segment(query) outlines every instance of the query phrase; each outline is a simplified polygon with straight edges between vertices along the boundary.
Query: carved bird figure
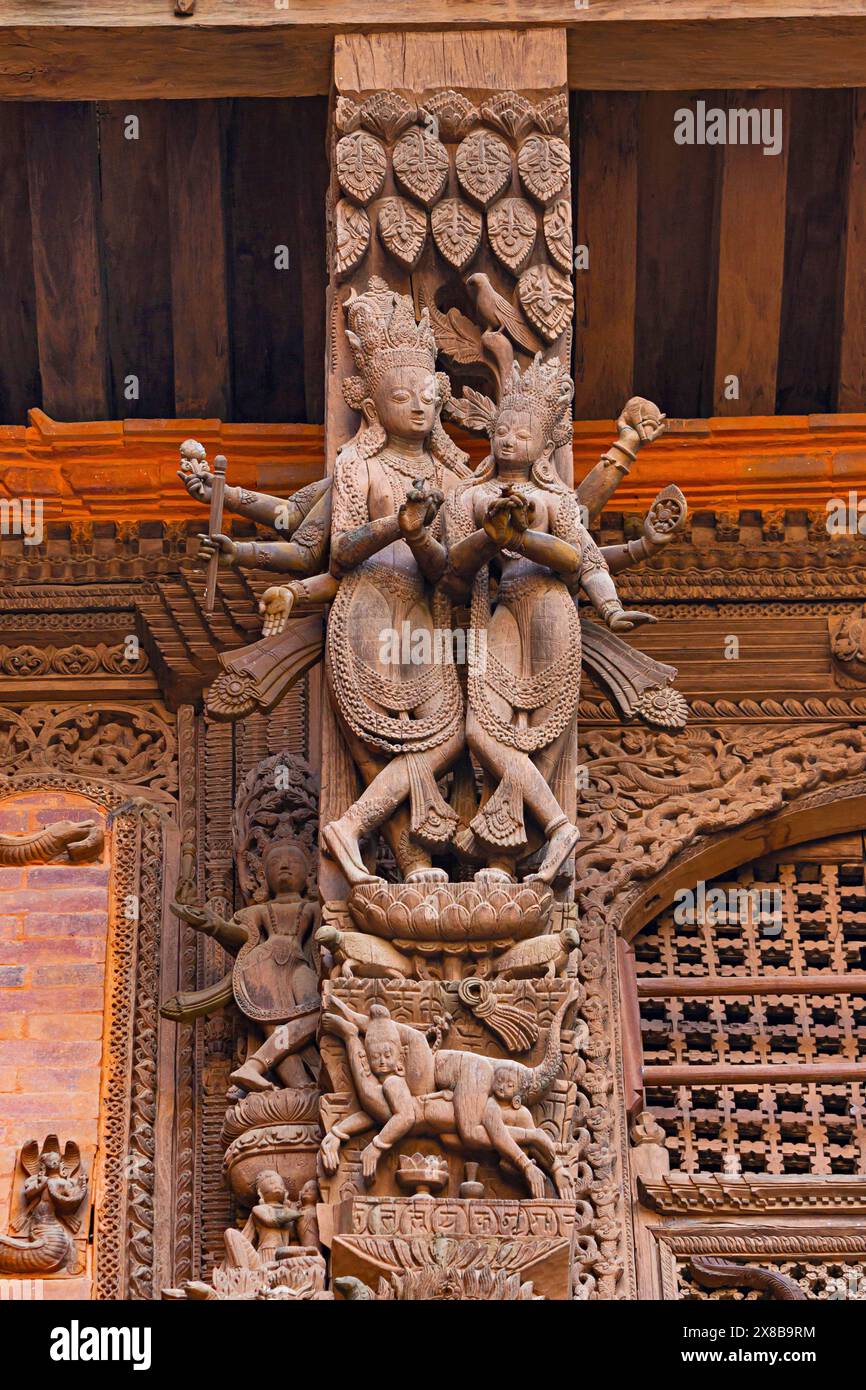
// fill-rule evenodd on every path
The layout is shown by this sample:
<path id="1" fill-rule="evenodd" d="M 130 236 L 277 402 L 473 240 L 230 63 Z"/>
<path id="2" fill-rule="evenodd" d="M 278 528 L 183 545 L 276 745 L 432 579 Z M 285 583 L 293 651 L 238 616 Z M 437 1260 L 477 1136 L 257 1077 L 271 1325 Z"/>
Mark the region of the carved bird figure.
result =
<path id="1" fill-rule="evenodd" d="M 466 282 L 474 295 L 479 316 L 487 328 L 495 330 L 500 329 L 528 352 L 534 354 L 543 346 L 526 325 L 520 309 L 495 290 L 486 274 L 479 272 L 469 276 Z"/>

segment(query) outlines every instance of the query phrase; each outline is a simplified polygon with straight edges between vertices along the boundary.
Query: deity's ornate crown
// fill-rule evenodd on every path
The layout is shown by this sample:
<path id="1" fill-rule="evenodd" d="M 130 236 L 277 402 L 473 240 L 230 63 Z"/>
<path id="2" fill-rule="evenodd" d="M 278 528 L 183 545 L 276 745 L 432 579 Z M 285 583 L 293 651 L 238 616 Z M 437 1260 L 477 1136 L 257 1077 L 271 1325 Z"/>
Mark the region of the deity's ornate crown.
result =
<path id="1" fill-rule="evenodd" d="M 358 294 L 353 291 L 343 305 L 348 321 L 347 335 L 359 371 L 367 388 L 375 385 L 389 368 L 396 366 L 419 365 L 431 371 L 435 369 L 436 345 L 427 310 L 423 311 L 420 322 L 416 322 L 414 308 L 411 298 L 393 291 L 379 277 L 371 277 L 366 293 Z"/>
<path id="2" fill-rule="evenodd" d="M 517 363 L 513 363 L 510 376 L 505 377 L 497 413 L 507 408 L 528 411 L 542 419 L 546 439 L 552 439 L 557 446 L 567 443 L 570 437 L 570 406 L 574 392 L 574 387 L 568 372 L 557 357 L 543 362 L 539 352 L 529 367 L 522 374 Z"/>

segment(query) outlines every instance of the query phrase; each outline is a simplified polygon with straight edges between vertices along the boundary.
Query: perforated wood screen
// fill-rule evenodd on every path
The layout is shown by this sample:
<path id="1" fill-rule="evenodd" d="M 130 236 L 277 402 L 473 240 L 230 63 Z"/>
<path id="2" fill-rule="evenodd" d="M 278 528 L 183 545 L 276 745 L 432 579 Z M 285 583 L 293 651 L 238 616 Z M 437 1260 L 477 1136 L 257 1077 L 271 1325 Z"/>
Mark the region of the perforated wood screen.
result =
<path id="1" fill-rule="evenodd" d="M 847 836 L 843 844 L 827 842 L 778 861 L 753 863 L 697 892 L 692 907 L 680 900 L 646 928 L 634 941 L 647 1102 L 666 1132 L 672 1167 L 688 1172 L 855 1174 L 866 1165 L 863 1088 L 866 1083 L 866 891 L 862 845 Z"/>

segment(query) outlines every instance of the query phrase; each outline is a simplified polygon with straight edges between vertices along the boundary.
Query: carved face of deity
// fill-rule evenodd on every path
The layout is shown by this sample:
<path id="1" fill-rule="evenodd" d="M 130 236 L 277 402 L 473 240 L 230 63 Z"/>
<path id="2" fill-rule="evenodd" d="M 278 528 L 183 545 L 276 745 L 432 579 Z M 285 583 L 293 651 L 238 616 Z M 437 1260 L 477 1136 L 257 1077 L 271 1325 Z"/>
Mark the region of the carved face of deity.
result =
<path id="1" fill-rule="evenodd" d="M 545 451 L 543 423 L 528 411 L 506 406 L 497 414 L 492 440 L 492 454 L 497 465 L 503 465 L 504 471 L 528 475 L 533 465 Z"/>
<path id="2" fill-rule="evenodd" d="M 306 856 L 301 849 L 289 840 L 274 847 L 268 854 L 265 861 L 265 873 L 269 889 L 273 895 L 286 892 L 301 893 L 305 887 L 309 868 Z"/>
<path id="3" fill-rule="evenodd" d="M 419 365 L 405 365 L 388 368 L 376 386 L 373 395 L 371 414 L 379 421 L 389 439 L 422 441 L 431 433 L 435 419 L 437 403 L 437 385 L 434 372 Z"/>

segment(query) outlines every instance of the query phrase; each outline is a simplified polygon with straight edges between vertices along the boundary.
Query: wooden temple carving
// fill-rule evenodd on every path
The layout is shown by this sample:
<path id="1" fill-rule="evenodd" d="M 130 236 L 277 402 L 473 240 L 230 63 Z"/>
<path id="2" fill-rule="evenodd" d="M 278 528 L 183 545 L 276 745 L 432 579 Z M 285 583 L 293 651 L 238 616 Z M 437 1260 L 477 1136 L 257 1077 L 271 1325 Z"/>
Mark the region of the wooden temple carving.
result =
<path id="1" fill-rule="evenodd" d="M 636 541 L 600 549 L 587 530 L 643 448 L 664 431 L 664 415 L 639 397 L 625 404 L 614 441 L 575 491 L 571 455 L 569 155 L 564 91 L 478 93 L 468 90 L 340 92 L 333 146 L 334 247 L 326 481 L 286 501 L 242 488 L 226 491 L 227 508 L 273 529 L 274 541 L 237 542 L 212 525 L 200 545 L 225 570 L 273 570 L 279 578 L 261 593 L 262 638 L 221 656 L 224 668 L 207 697 L 212 717 L 230 722 L 275 709 L 300 678 L 323 661 L 324 713 L 317 865 L 308 838 L 278 830 L 303 786 L 269 787 L 278 767 L 262 764 L 254 773 L 270 832 L 257 841 L 259 892 L 231 918 L 178 893 L 174 913 L 235 957 L 232 970 L 206 988 L 164 1001 L 162 1017 L 182 1024 L 233 1005 L 244 1020 L 239 1063 L 228 1075 L 224 1170 L 248 1225 L 231 1230 L 209 1283 L 189 1279 L 166 1297 L 570 1298 L 607 1269 L 608 1174 L 586 1066 L 592 1004 L 581 976 L 581 933 L 573 889 L 578 841 L 577 714 L 583 661 L 613 689 L 623 711 L 675 731 L 685 722 L 672 667 L 638 656 L 617 636 L 653 619 L 621 602 L 613 576 L 668 546 L 686 523 L 686 500 L 672 483 L 653 502 Z M 179 474 L 191 497 L 207 505 L 217 484 L 202 446 L 186 441 Z M 444 428 L 445 419 L 487 436 L 490 451 L 474 469 Z M 437 1273 L 437 1242 L 447 1230 L 456 1252 L 453 1269 Z M 298 1236 L 306 1204 L 316 1209 L 316 1238 Z M 249 875 L 249 851 L 235 834 L 239 873 Z M 596 612 L 592 622 L 580 614 L 578 596 Z M 420 1294 L 412 1270 L 428 1267 Z"/>
<path id="2" fill-rule="evenodd" d="M 96 1297 L 201 1301 L 502 1301 L 826 1297 L 851 1270 L 864 1274 L 866 942 L 866 629 L 862 538 L 828 539 L 814 469 L 780 501 L 767 454 L 819 454 L 830 474 L 866 467 L 861 420 L 667 421 L 664 400 L 624 399 L 615 423 L 575 421 L 573 189 L 564 34 L 551 31 L 544 65 L 515 32 L 499 34 L 495 81 L 467 49 L 411 67 L 394 35 L 339 37 L 330 129 L 325 423 L 290 439 L 277 428 L 185 420 L 99 435 L 34 414 L 0 444 L 50 471 L 71 521 L 27 560 L 0 541 L 0 911 L 44 972 L 79 969 L 92 994 L 68 1028 L 98 1091 L 91 1131 L 65 1125 L 57 1096 L 18 1138 L 0 1245 L 0 1280 L 44 1278 Z M 676 889 L 697 882 L 720 894 L 772 891 L 783 905 L 767 919 L 673 918 Z M 140 516 L 108 521 L 76 470 L 100 455 L 111 487 L 137 458 L 152 485 Z M 67 894 L 75 959 L 39 893 Z M 747 654 L 736 670 L 719 655 L 733 630 Z"/>

